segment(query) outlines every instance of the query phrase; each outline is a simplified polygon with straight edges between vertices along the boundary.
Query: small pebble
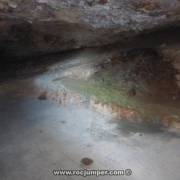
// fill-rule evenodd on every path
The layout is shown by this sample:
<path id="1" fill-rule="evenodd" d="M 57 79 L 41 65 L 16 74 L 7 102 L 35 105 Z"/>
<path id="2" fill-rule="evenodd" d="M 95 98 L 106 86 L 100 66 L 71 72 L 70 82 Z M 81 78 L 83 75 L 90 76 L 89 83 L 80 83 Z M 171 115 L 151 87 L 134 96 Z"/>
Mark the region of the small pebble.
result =
<path id="1" fill-rule="evenodd" d="M 46 100 L 47 99 L 47 95 L 46 92 L 42 93 L 38 98 L 40 100 Z"/>
<path id="2" fill-rule="evenodd" d="M 87 166 L 91 165 L 93 162 L 93 160 L 89 158 L 85 157 L 86 158 L 81 159 L 81 163 Z"/>

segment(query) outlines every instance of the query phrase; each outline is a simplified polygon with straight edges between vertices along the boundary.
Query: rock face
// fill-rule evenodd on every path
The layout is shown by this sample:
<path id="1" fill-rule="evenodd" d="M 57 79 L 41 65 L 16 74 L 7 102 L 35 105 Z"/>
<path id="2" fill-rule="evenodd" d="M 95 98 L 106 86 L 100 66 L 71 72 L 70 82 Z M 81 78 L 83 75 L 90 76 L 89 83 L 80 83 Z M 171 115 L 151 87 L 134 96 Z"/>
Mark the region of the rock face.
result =
<path id="1" fill-rule="evenodd" d="M 99 46 L 124 41 L 128 38 L 138 34 L 167 26 L 174 25 L 178 26 L 178 22 L 180 19 L 180 4 L 179 0 L 124 0 L 120 1 L 114 0 L 0 0 L 0 47 L 1 55 L 24 56 L 36 53 L 53 52 L 74 49 L 78 48 Z"/>
<path id="2" fill-rule="evenodd" d="M 170 61 L 171 62 L 173 66 L 176 71 L 176 78 L 178 87 L 180 88 L 180 44 L 176 44 L 174 45 L 161 47 L 160 49 L 161 53 L 164 57 L 164 58 L 166 61 Z"/>

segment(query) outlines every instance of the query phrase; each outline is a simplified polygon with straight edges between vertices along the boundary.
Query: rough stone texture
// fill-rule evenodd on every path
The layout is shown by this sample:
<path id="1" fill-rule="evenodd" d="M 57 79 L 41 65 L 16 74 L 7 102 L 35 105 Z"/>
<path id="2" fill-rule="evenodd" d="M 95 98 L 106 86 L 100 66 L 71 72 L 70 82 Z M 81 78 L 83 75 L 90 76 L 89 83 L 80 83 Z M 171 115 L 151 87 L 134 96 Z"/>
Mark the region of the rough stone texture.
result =
<path id="1" fill-rule="evenodd" d="M 167 61 L 171 61 L 172 63 L 172 64 L 177 72 L 176 73 L 176 77 L 177 83 L 180 89 L 180 44 L 174 44 L 176 45 L 169 46 L 163 45 L 165 46 L 161 47 L 161 52 L 164 57 L 166 58 L 163 58 Z"/>
<path id="2" fill-rule="evenodd" d="M 124 0 L 120 1 L 114 0 L 0 0 L 0 46 L 1 54 L 21 55 L 19 56 L 30 54 L 37 52 L 39 53 L 50 52 L 94 46 L 104 45 L 117 42 L 124 40 L 128 37 L 133 36 L 141 32 L 171 25 L 178 25 L 178 21 L 180 20 L 180 4 L 179 0 Z"/>

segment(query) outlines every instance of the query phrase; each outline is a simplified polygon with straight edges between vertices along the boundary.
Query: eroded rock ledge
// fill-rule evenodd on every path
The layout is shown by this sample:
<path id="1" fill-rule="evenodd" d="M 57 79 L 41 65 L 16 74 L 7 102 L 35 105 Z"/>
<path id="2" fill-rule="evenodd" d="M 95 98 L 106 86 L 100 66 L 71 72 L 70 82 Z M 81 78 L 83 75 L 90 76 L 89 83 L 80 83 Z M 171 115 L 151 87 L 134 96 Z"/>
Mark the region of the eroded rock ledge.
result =
<path id="1" fill-rule="evenodd" d="M 5 56 L 9 55 L 14 56 L 24 56 L 36 53 L 44 53 L 75 49 L 80 48 L 106 45 L 121 42 L 126 42 L 126 40 L 145 32 L 149 32 L 169 26 L 179 26 L 180 14 L 180 2 L 177 0 L 125 0 L 121 1 L 111 0 L 42 0 L 0 0 L 0 44 L 1 56 Z"/>

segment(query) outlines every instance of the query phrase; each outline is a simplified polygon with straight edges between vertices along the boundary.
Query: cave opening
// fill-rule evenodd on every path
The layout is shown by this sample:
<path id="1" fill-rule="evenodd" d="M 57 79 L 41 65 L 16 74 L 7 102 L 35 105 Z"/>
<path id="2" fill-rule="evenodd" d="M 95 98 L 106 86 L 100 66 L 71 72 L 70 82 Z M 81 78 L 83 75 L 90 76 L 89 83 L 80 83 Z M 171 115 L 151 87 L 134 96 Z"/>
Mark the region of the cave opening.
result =
<path id="1" fill-rule="evenodd" d="M 146 179 L 168 180 L 170 179 L 179 180 L 180 148 L 180 63 L 180 17 L 179 13 L 180 5 L 178 0 L 164 1 L 158 0 L 138 1 L 130 0 L 119 1 L 113 0 L 24 0 L 0 0 L 0 176 L 2 180 L 20 180 L 27 179 L 50 180 L 55 178 L 73 180 L 81 178 L 86 179 L 114 179 L 114 176 L 135 180 Z"/>

